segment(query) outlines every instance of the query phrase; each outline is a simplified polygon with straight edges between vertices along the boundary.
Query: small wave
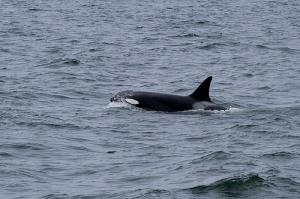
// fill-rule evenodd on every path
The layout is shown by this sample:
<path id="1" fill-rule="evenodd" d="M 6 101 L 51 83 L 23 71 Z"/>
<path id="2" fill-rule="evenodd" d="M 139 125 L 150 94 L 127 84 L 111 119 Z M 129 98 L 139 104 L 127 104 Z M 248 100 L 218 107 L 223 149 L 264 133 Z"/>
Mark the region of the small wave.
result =
<path id="1" fill-rule="evenodd" d="M 198 34 L 192 33 L 188 33 L 186 34 L 171 36 L 169 37 L 180 38 L 189 38 L 200 37 L 200 35 Z"/>
<path id="2" fill-rule="evenodd" d="M 158 38 L 148 37 L 144 37 L 143 40 L 144 41 L 156 41 L 160 39 Z"/>
<path id="3" fill-rule="evenodd" d="M 248 73 L 244 73 L 243 76 L 246 77 L 250 78 L 254 76 L 254 74 Z"/>
<path id="4" fill-rule="evenodd" d="M 81 63 L 80 60 L 73 58 L 65 58 L 63 59 L 56 59 L 50 62 L 50 63 L 39 65 L 37 66 L 45 66 L 49 68 L 60 68 L 66 66 L 76 66 L 80 64 Z"/>
<path id="5" fill-rule="evenodd" d="M 70 198 L 70 196 L 66 194 L 49 194 L 42 197 L 44 199 L 63 199 Z"/>
<path id="6" fill-rule="evenodd" d="M 63 61 L 63 64 L 72 65 L 79 65 L 80 64 L 80 60 L 76 59 L 67 59 Z"/>
<path id="7" fill-rule="evenodd" d="M 191 164 L 199 164 L 197 163 L 205 162 L 213 160 L 225 160 L 230 158 L 230 154 L 223 151 L 216 151 L 211 153 L 196 159 L 191 161 Z"/>
<path id="8" fill-rule="evenodd" d="M 123 178 L 120 180 L 127 182 L 134 182 L 138 183 L 147 182 L 151 180 L 151 181 L 160 177 L 155 176 L 128 176 Z"/>
<path id="9" fill-rule="evenodd" d="M 196 142 L 204 140 L 208 140 L 211 139 L 212 136 L 210 135 L 208 136 L 195 136 L 197 137 L 194 136 L 185 138 L 184 140 L 188 141 L 189 142 Z"/>
<path id="10" fill-rule="evenodd" d="M 252 113 L 257 113 L 255 114 L 262 113 L 272 113 L 281 112 L 281 113 L 285 112 L 289 112 L 289 114 L 296 113 L 297 115 L 300 109 L 300 105 L 299 104 L 295 104 L 290 106 L 285 105 L 287 106 L 282 105 L 278 106 L 277 105 L 265 107 L 256 107 L 247 109 L 243 109 L 246 111 Z"/>
<path id="11" fill-rule="evenodd" d="M 173 92 L 176 93 L 183 93 L 189 91 L 189 89 L 181 88 L 177 89 Z"/>
<path id="12" fill-rule="evenodd" d="M 76 171 L 69 174 L 67 175 L 72 176 L 77 176 L 75 177 L 81 176 L 85 176 L 85 177 L 89 175 L 93 175 L 97 173 L 97 171 L 95 170 L 86 169 L 84 170 Z"/>
<path id="13" fill-rule="evenodd" d="M 209 21 L 196 21 L 195 24 L 202 24 L 200 25 L 205 24 L 209 24 L 211 22 Z"/>
<path id="14" fill-rule="evenodd" d="M 206 20 L 195 20 L 191 19 L 193 20 L 187 20 L 179 21 L 179 24 L 183 24 L 196 25 L 208 25 L 215 26 L 219 26 L 219 25 L 212 21 Z M 178 24 L 178 22 L 172 24 L 174 24 L 174 25 Z"/>
<path id="15" fill-rule="evenodd" d="M 278 47 L 280 48 L 275 48 L 275 50 L 278 50 L 283 52 L 292 53 L 299 53 L 300 51 L 299 49 L 294 49 L 287 47 Z"/>
<path id="16" fill-rule="evenodd" d="M 203 46 L 199 46 L 196 48 L 200 49 L 209 50 L 217 48 L 217 47 L 226 46 L 226 44 L 222 43 L 213 43 L 209 44 Z"/>
<path id="17" fill-rule="evenodd" d="M 75 99 L 73 98 L 72 97 L 61 94 L 50 94 L 46 93 L 44 94 L 43 92 L 43 96 L 44 95 L 51 98 L 62 99 L 62 100 L 67 99 Z"/>
<path id="18" fill-rule="evenodd" d="M 280 151 L 282 152 L 278 152 L 267 154 L 262 155 L 262 157 L 270 158 L 274 159 L 272 158 L 287 158 L 289 159 L 294 157 L 298 155 L 293 153 L 288 152 Z"/>
<path id="19" fill-rule="evenodd" d="M 300 182 L 298 182 L 290 178 L 286 177 L 276 177 L 276 178 L 272 180 L 275 181 L 276 181 L 281 184 L 289 186 L 292 186 L 300 188 Z"/>
<path id="20" fill-rule="evenodd" d="M 0 158 L 1 156 L 6 158 L 9 157 L 13 157 L 13 155 L 9 153 L 5 152 L 0 152 Z"/>
<path id="21" fill-rule="evenodd" d="M 181 37 L 189 38 L 194 37 L 200 37 L 200 35 L 198 34 L 193 33 L 189 33 L 189 34 L 182 35 Z"/>
<path id="22" fill-rule="evenodd" d="M 161 189 L 150 189 L 152 190 L 147 190 L 146 192 L 142 194 L 143 197 L 141 198 L 170 198 L 171 193 L 172 192 L 167 190 Z M 163 197 L 164 196 L 166 197 Z"/>
<path id="23" fill-rule="evenodd" d="M 248 129 L 255 128 L 259 125 L 249 124 L 236 124 L 232 126 L 227 129 L 241 129 L 239 130 L 244 129 Z"/>
<path id="24" fill-rule="evenodd" d="M 214 191 L 230 193 L 237 193 L 256 188 L 266 185 L 266 181 L 262 178 L 260 177 L 256 174 L 248 174 L 250 175 L 246 175 L 235 177 L 227 178 L 219 180 L 216 181 L 207 185 L 201 185 L 193 187 L 188 189 L 194 193 L 202 193 L 210 191 Z"/>
<path id="25" fill-rule="evenodd" d="M 258 87 L 257 89 L 262 90 L 270 90 L 272 88 L 268 86 L 260 86 L 262 87 Z"/>
<path id="26" fill-rule="evenodd" d="M 296 53 L 300 51 L 299 49 L 295 49 L 288 47 L 271 47 L 264 45 L 258 44 L 260 45 L 256 45 L 257 48 L 262 49 L 271 50 L 284 52 L 289 53 Z"/>
<path id="27" fill-rule="evenodd" d="M 7 53 L 11 52 L 11 50 L 2 48 L 1 47 L 0 52 Z M 2 69 L 3 69 L 3 68 L 2 67 Z M 5 67 L 5 69 L 6 69 L 6 68 Z"/>
<path id="28" fill-rule="evenodd" d="M 0 145 L 0 148 L 7 149 L 12 149 L 25 151 L 23 150 L 32 150 L 37 151 L 42 150 L 47 148 L 49 148 L 44 145 L 35 143 L 16 143 L 12 144 L 4 144 Z M 5 154 L 8 155 L 10 154 Z"/>
<path id="29" fill-rule="evenodd" d="M 23 122 L 18 122 L 15 124 L 19 125 L 30 126 L 34 127 L 41 126 L 46 126 L 50 128 L 56 128 L 60 129 L 64 128 L 71 129 L 88 129 L 91 127 L 87 126 L 80 126 L 75 124 L 69 123 L 58 123 L 42 122 L 44 121 L 38 122 L 27 122 L 21 121 Z"/>
<path id="30" fill-rule="evenodd" d="M 42 9 L 36 8 L 29 8 L 28 11 L 32 12 L 45 11 L 47 11 Z"/>
<path id="31" fill-rule="evenodd" d="M 256 45 L 257 48 L 262 49 L 272 49 L 264 45 L 258 44 L 260 45 Z"/>
<path id="32" fill-rule="evenodd" d="M 89 152 L 93 152 L 94 151 L 89 148 L 84 146 L 68 146 L 67 148 L 74 150 L 83 151 Z"/>
<path id="33" fill-rule="evenodd" d="M 71 199 L 69 198 L 76 199 L 88 199 L 111 198 L 116 198 L 117 193 L 107 193 L 93 194 L 89 194 L 81 195 L 83 194 L 77 195 L 66 194 L 56 193 L 51 193 L 46 195 L 45 195 L 40 198 L 45 199 Z M 120 198 L 125 198 L 123 197 L 117 197 Z"/>

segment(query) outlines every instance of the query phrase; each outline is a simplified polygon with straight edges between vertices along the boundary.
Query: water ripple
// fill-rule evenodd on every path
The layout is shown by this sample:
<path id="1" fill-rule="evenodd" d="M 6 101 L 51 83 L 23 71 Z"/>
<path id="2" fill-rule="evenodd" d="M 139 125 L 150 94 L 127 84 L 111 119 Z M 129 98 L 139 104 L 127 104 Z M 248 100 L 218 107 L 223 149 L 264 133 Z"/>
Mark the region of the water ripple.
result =
<path id="1" fill-rule="evenodd" d="M 44 1 L 24 0 L 2 0 L 0 15 L 0 194 L 1 198 L 103 198 L 108 199 L 139 198 L 143 199 L 162 198 L 299 198 L 300 183 L 299 164 L 300 138 L 299 134 L 300 98 L 299 14 L 300 0 L 270 1 L 266 0 L 244 1 L 158 1 L 69 1 L 63 4 L 61 0 Z M 214 76 L 210 94 L 213 100 L 230 109 L 217 112 L 198 110 L 167 114 L 162 112 L 151 112 L 108 102 L 112 95 L 123 90 L 156 91 L 184 95 L 209 75 Z"/>
<path id="2" fill-rule="evenodd" d="M 250 190 L 257 189 L 263 186 L 268 186 L 267 182 L 257 174 L 251 174 L 237 177 L 225 178 L 214 182 L 207 185 L 201 185 L 190 188 L 188 189 L 193 192 L 191 193 L 198 194 L 204 193 L 206 192 L 213 191 L 222 192 L 232 196 L 236 196 L 246 191 Z"/>

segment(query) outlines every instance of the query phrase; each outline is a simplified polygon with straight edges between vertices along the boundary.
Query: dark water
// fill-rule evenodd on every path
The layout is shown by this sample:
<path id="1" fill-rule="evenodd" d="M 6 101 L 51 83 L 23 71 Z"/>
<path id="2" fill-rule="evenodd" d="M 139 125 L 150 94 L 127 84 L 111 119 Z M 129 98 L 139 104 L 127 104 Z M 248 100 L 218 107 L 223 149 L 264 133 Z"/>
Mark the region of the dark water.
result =
<path id="1" fill-rule="evenodd" d="M 300 0 L 270 1 L 266 0 L 212 1 L 179 1 L 141 0 L 118 1 L 74 0 L 68 1 L 0 0 L 0 198 L 102 198 L 134 198 L 138 199 L 173 198 L 300 198 Z M 148 112 L 109 104 L 110 97 L 121 90 L 138 90 L 162 92 L 183 95 L 190 94 L 209 74 L 214 76 L 211 91 L 212 99 L 232 107 L 228 112 L 210 112 L 200 111 L 169 114 L 158 112 Z"/>

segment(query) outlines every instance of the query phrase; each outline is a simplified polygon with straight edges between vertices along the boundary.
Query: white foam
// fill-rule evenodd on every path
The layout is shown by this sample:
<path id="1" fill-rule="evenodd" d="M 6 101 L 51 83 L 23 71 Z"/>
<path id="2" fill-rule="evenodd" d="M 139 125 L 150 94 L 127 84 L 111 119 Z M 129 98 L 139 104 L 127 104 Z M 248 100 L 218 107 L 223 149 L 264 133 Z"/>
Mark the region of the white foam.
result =
<path id="1" fill-rule="evenodd" d="M 212 110 L 209 112 L 218 113 L 235 113 L 240 112 L 244 109 L 231 107 L 225 110 Z"/>
<path id="2" fill-rule="evenodd" d="M 243 111 L 245 109 L 239 108 L 230 107 L 227 111 L 231 113 L 234 113 Z"/>
<path id="3" fill-rule="evenodd" d="M 128 104 L 123 102 L 110 102 L 107 106 L 107 108 L 115 108 L 124 107 L 128 107 Z"/>

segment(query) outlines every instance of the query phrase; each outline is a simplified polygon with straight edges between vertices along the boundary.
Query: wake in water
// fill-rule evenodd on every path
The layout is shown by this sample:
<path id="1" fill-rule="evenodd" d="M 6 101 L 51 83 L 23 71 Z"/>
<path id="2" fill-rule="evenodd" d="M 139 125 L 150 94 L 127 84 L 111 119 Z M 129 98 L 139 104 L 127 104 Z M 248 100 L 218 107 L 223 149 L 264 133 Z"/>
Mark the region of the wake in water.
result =
<path id="1" fill-rule="evenodd" d="M 174 112 L 177 113 L 235 113 L 240 112 L 245 110 L 245 109 L 234 107 L 229 107 L 228 109 L 224 110 L 211 110 L 197 109 L 182 111 Z M 121 101 L 122 102 L 110 102 L 107 106 L 103 107 L 106 109 L 113 108 L 126 108 L 134 110 L 140 110 L 144 111 L 144 109 L 140 108 L 137 107 L 129 104 L 125 102 Z M 158 112 L 162 112 L 164 111 L 156 111 Z M 163 112 L 165 113 L 169 113 L 170 112 Z"/>
<path id="2" fill-rule="evenodd" d="M 203 112 L 208 113 L 234 113 L 243 111 L 245 109 L 240 108 L 230 107 L 228 109 L 224 110 L 209 110 L 197 109 L 185 111 L 182 112 L 193 113 L 199 113 Z"/>

